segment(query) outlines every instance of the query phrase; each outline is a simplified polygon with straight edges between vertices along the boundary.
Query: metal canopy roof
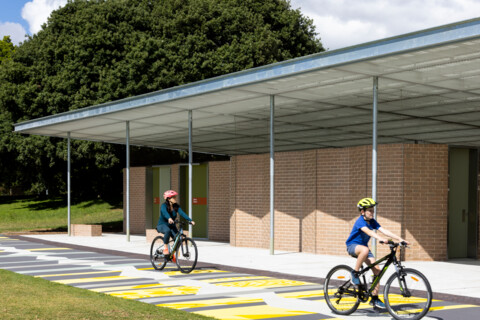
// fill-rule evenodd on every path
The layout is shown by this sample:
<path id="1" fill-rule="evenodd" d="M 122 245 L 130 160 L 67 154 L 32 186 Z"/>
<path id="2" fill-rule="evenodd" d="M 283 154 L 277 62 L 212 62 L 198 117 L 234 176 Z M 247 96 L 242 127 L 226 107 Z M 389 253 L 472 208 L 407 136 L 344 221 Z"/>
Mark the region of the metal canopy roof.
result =
<path id="1" fill-rule="evenodd" d="M 188 149 L 188 111 L 193 110 L 193 151 L 226 154 L 268 153 L 269 146 L 270 96 L 275 95 L 275 151 L 283 151 L 332 147 L 342 147 L 372 144 L 372 123 L 373 77 L 378 77 L 378 143 L 425 142 L 480 147 L 480 18 L 342 49 L 312 55 L 125 99 L 15 124 L 15 132 L 66 138 L 69 132 L 74 139 L 126 144 L 126 121 L 130 122 L 130 144 L 163 148 Z"/>

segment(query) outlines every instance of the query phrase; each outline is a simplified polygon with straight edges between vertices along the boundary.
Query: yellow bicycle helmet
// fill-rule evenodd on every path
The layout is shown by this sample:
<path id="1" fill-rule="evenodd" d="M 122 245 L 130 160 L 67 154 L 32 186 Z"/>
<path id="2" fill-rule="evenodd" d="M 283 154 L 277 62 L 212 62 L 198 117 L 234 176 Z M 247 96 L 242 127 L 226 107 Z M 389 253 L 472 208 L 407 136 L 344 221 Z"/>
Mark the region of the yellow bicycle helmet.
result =
<path id="1" fill-rule="evenodd" d="M 379 203 L 374 200 L 375 199 L 369 198 L 363 198 L 358 202 L 357 207 L 360 210 L 358 211 L 364 210 L 368 208 L 374 207 Z"/>

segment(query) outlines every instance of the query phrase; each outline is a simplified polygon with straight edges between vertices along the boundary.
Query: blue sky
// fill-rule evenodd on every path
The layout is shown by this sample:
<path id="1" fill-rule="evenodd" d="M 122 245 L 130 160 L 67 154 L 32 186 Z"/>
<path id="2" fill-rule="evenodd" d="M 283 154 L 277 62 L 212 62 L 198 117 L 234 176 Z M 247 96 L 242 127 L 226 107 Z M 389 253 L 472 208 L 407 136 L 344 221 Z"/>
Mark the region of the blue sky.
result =
<path id="1" fill-rule="evenodd" d="M 290 0 L 293 8 L 300 9 L 303 14 L 313 20 L 325 49 L 336 49 L 370 41 L 376 40 L 473 18 L 480 17 L 480 0 Z M 40 30 L 42 24 L 46 22 L 51 11 L 66 4 L 68 0 L 0 0 L 0 39 L 9 34 L 16 45 L 23 40 L 26 33 L 33 34 Z"/>
<path id="2" fill-rule="evenodd" d="M 10 21 L 13 22 L 17 22 L 23 25 L 26 30 L 28 30 L 28 22 L 21 17 L 21 11 L 24 5 L 28 1 L 16 0 L 0 0 L 1 7 L 0 14 L 0 22 L 6 22 Z"/>

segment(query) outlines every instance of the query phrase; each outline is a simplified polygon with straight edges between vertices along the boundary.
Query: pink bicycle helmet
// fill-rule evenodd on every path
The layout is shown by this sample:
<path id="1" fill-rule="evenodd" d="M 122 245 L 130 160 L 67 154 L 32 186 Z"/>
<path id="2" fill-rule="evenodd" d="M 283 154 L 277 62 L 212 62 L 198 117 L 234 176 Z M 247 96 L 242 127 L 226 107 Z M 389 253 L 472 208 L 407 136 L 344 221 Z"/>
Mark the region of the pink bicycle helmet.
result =
<path id="1" fill-rule="evenodd" d="M 170 198 L 179 194 L 176 191 L 172 190 L 168 190 L 164 192 L 163 196 L 165 200 L 168 198 Z"/>

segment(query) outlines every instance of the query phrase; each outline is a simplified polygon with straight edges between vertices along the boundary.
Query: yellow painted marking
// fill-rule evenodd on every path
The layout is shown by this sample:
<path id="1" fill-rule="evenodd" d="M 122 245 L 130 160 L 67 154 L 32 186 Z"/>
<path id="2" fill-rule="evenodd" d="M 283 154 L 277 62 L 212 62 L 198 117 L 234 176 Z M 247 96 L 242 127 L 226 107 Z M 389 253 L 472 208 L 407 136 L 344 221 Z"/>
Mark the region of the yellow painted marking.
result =
<path id="1" fill-rule="evenodd" d="M 280 317 L 288 317 L 304 315 L 315 314 L 311 312 L 298 311 L 281 308 L 273 307 L 266 305 L 262 305 L 260 306 L 254 306 L 244 307 L 230 308 L 199 311 L 193 312 L 195 313 L 224 320 L 239 320 L 258 319 L 262 319 Z"/>
<path id="2" fill-rule="evenodd" d="M 242 304 L 263 302 L 263 299 L 257 298 L 221 298 L 217 299 L 200 300 L 180 302 L 175 303 L 159 304 L 157 306 L 173 308 L 174 309 L 182 309 L 197 308 L 215 306 L 222 306 L 237 305 Z"/>
<path id="3" fill-rule="evenodd" d="M 31 251 L 43 251 L 60 250 L 73 250 L 70 248 L 38 248 L 34 249 L 26 249 L 24 250 Z"/>
<path id="4" fill-rule="evenodd" d="M 417 303 L 426 302 L 427 300 L 426 298 L 416 297 L 412 297 L 406 298 L 401 295 L 391 294 L 389 296 L 389 300 L 391 305 L 395 305 L 407 303 L 407 304 L 412 303 Z M 441 300 L 432 299 L 432 303 L 433 302 L 441 301 Z M 381 294 L 380 297 L 383 297 Z"/>
<path id="5" fill-rule="evenodd" d="M 476 305 L 470 305 L 466 304 L 468 305 L 454 305 L 444 306 L 432 307 L 428 310 L 430 311 L 434 311 L 447 310 L 465 308 L 480 307 L 480 306 Z"/>
<path id="6" fill-rule="evenodd" d="M 179 287 L 170 287 L 140 290 L 128 291 L 108 292 L 110 295 L 127 299 L 135 299 L 155 297 L 183 295 L 197 294 L 200 287 L 183 286 Z"/>
<path id="7" fill-rule="evenodd" d="M 81 283 L 95 282 L 110 281 L 122 280 L 131 279 L 137 279 L 139 278 L 124 276 L 109 276 L 111 277 L 106 277 L 86 278 L 73 279 L 57 280 L 53 281 L 55 282 L 64 284 Z"/>
<path id="8" fill-rule="evenodd" d="M 149 268 L 140 268 L 136 270 L 143 270 L 141 271 L 146 270 L 154 270 L 154 268 L 153 267 Z"/>
<path id="9" fill-rule="evenodd" d="M 271 279 L 271 277 L 263 276 L 241 276 L 237 277 L 219 278 L 214 279 L 210 279 L 200 280 L 203 282 L 212 283 L 219 282 L 238 281 L 244 280 L 259 279 Z"/>
<path id="10" fill-rule="evenodd" d="M 324 294 L 323 290 L 310 290 L 306 291 L 289 292 L 285 293 L 277 293 L 278 296 L 285 298 L 293 298 L 297 299 L 302 298 L 319 297 L 323 297 L 325 295 Z"/>
<path id="11" fill-rule="evenodd" d="M 443 306 L 431 307 L 429 310 L 429 312 L 436 311 L 449 310 L 456 309 L 469 308 L 476 307 L 480 307 L 480 306 L 476 305 L 449 305 L 447 306 Z M 396 313 L 400 314 L 403 314 L 418 313 L 422 311 L 422 309 L 406 309 L 408 310 L 403 310 L 399 312 Z"/>
<path id="12" fill-rule="evenodd" d="M 45 278 L 49 277 L 66 276 L 78 275 L 95 274 L 107 273 L 118 272 L 122 272 L 119 270 L 115 270 L 117 271 L 100 271 L 90 272 L 72 273 L 60 274 L 56 274 L 50 275 L 52 274 L 44 275 L 37 275 L 34 277 L 40 277 Z"/>
<path id="13" fill-rule="evenodd" d="M 0 236 L 0 239 L 9 239 L 9 238 L 4 236 Z"/>
<path id="14" fill-rule="evenodd" d="M 189 274 L 196 274 L 213 273 L 218 273 L 227 272 L 227 271 L 211 269 L 206 269 L 208 270 L 194 270 Z M 169 272 L 164 272 L 165 275 L 186 275 L 178 271 L 167 271 Z"/>
<path id="15" fill-rule="evenodd" d="M 146 288 L 161 287 L 166 285 L 159 283 L 157 284 L 151 284 L 128 286 L 117 286 L 100 288 L 92 289 L 90 290 L 97 292 L 117 291 L 124 290 L 129 290 L 144 289 Z"/>
<path id="16" fill-rule="evenodd" d="M 236 287 L 247 287 L 252 288 L 250 287 L 261 288 L 268 288 L 279 287 L 294 286 L 309 285 L 314 283 L 303 282 L 291 280 L 281 279 L 271 279 L 267 280 L 247 281 L 219 283 L 214 284 L 217 286 Z"/>

